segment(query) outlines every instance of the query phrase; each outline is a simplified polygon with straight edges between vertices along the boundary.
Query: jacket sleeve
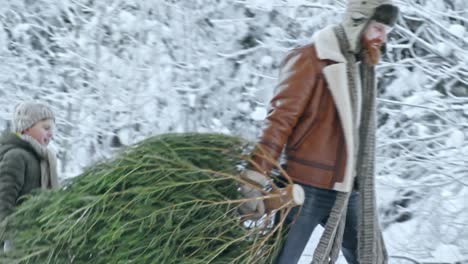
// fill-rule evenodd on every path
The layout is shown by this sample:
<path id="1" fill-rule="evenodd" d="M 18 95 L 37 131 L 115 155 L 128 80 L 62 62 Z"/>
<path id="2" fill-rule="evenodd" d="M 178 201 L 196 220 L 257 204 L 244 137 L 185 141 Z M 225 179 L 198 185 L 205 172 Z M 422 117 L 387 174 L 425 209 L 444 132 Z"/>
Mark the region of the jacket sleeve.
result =
<path id="1" fill-rule="evenodd" d="M 21 153 L 13 149 L 4 154 L 3 158 L 0 162 L 0 223 L 9 215 L 13 212 L 15 205 L 24 183 L 24 176 L 26 167 L 25 160 Z"/>
<path id="2" fill-rule="evenodd" d="M 303 48 L 301 49 L 296 49 L 289 53 L 281 64 L 278 83 L 275 94 L 271 100 L 269 111 L 264 123 L 264 129 L 256 146 L 252 153 L 249 168 L 258 171 L 266 176 L 277 162 L 283 148 L 310 100 L 319 72 L 317 71 L 318 63 L 312 55 Z"/>

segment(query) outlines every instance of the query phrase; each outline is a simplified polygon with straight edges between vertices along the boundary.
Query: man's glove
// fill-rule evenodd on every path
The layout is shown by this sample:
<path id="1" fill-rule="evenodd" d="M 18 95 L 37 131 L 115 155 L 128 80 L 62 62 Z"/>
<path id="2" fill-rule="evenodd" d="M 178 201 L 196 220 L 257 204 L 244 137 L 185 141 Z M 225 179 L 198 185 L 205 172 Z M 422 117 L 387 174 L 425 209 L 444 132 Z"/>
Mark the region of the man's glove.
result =
<path id="1" fill-rule="evenodd" d="M 256 220 L 260 219 L 265 213 L 265 206 L 264 202 L 261 198 L 263 195 L 261 191 L 262 189 L 266 190 L 271 184 L 271 180 L 264 175 L 256 171 L 252 170 L 246 170 L 240 175 L 241 179 L 249 183 L 241 184 L 240 188 L 240 192 L 243 197 L 249 200 L 242 203 L 239 208 L 239 213 L 249 219 Z"/>

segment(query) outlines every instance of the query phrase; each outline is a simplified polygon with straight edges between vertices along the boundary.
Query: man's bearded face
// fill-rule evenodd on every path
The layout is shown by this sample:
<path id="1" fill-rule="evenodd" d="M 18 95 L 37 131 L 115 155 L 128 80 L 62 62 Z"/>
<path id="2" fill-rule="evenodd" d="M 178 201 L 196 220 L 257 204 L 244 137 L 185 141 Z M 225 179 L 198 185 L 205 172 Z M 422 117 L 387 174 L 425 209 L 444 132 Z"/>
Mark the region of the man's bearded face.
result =
<path id="1" fill-rule="evenodd" d="M 361 41 L 364 61 L 365 63 L 370 65 L 374 65 L 378 64 L 381 56 L 381 48 L 385 43 L 387 39 L 387 33 L 390 29 L 385 25 L 375 21 L 371 21 L 363 33 Z"/>

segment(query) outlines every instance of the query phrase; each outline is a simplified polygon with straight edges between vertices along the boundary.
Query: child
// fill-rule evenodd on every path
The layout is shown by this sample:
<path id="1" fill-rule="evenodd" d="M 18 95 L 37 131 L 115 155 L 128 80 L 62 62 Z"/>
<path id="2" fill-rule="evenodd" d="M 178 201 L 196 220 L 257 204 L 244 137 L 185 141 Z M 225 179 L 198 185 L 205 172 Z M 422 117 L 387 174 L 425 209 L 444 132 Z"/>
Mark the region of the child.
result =
<path id="1" fill-rule="evenodd" d="M 5 134 L 0 140 L 0 223 L 4 221 L 7 216 L 11 214 L 19 202 L 19 197 L 29 194 L 34 190 L 39 188 L 46 189 L 50 189 L 58 187 L 58 180 L 56 168 L 56 156 L 47 147 L 53 135 L 53 131 L 55 120 L 54 114 L 49 107 L 43 104 L 34 102 L 25 102 L 16 106 L 14 116 L 14 122 L 15 132 Z M 10 242 L 5 240 L 4 249 L 6 251 L 12 248 Z"/>

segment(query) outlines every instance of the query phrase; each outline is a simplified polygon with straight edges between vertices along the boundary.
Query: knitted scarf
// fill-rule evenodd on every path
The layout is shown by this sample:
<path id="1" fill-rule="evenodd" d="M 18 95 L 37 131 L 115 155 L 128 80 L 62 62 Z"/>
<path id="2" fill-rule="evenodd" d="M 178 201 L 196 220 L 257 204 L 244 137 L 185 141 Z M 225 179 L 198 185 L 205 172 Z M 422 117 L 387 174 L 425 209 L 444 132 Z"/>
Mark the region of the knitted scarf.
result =
<path id="1" fill-rule="evenodd" d="M 355 189 L 358 188 L 358 205 L 360 212 L 358 222 L 358 258 L 360 264 L 386 264 L 388 258 L 377 217 L 374 180 L 375 162 L 376 105 L 375 68 L 361 63 L 360 67 L 362 90 L 362 108 L 360 119 L 360 126 L 354 128 L 354 139 L 357 158 L 355 163 L 356 168 Z M 338 192 L 335 203 L 331 210 L 329 218 L 325 226 L 324 232 L 315 251 L 312 264 L 328 264 L 336 262 L 341 247 L 346 218 L 347 207 L 351 192 Z M 347 60 L 346 66 L 348 82 L 350 91 L 353 116 L 357 116 L 357 94 L 355 65 L 356 61 L 355 54 L 351 52 L 344 29 L 340 24 L 333 29 L 340 45 L 340 50 Z"/>
<path id="2" fill-rule="evenodd" d="M 41 189 L 45 190 L 48 189 L 53 189 L 59 186 L 58 182 L 57 169 L 57 160 L 55 154 L 50 150 L 48 148 L 41 145 L 33 138 L 31 136 L 23 134 L 24 135 L 20 135 L 21 139 L 29 143 L 37 154 L 38 154 L 40 158 L 41 176 Z"/>

